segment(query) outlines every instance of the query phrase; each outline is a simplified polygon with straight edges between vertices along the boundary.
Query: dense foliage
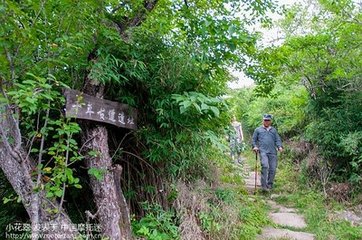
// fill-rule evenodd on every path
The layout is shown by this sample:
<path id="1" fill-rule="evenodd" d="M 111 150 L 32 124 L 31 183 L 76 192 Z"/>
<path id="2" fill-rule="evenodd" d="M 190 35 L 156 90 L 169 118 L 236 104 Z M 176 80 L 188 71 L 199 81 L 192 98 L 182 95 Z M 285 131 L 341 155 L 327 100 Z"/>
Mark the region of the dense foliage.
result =
<path id="1" fill-rule="evenodd" d="M 104 88 L 103 98 L 127 104 L 138 109 L 138 130 L 134 131 L 107 126 L 109 149 L 113 163 L 122 165 L 122 189 L 134 216 L 132 224 L 136 235 L 153 239 L 172 239 L 181 237 L 176 225 L 179 215 L 170 207 L 179 196 L 176 179 L 189 183 L 201 178 L 215 184 L 215 165 L 229 168 L 222 159 L 224 129 L 230 121 L 231 112 L 244 119 L 243 123 L 249 131 L 259 125 L 261 114 L 268 112 L 275 116 L 274 123 L 283 137 L 310 143 L 323 159 L 323 165 L 333 170 L 332 180 L 351 183 L 357 190 L 361 187 L 362 141 L 361 21 L 360 7 L 350 0 L 342 1 L 322 0 L 314 3 L 314 12 L 297 5 L 285 12 L 286 19 L 280 24 L 286 35 L 282 45 L 257 48 L 258 34 L 249 32 L 248 26 L 257 22 L 269 24 L 265 14 L 274 8 L 270 0 L 203 0 L 67 1 L 6 1 L 0 3 L 0 115 L 10 110 L 13 120 L 20 123 L 21 143 L 27 157 L 34 161 L 30 175 L 35 187 L 31 191 L 44 193 L 47 200 L 59 203 L 59 208 L 46 209 L 47 213 L 57 215 L 65 207 L 73 222 L 84 222 L 86 209 L 96 212 L 89 184 L 90 176 L 102 182 L 105 170 L 94 168 L 84 169 L 84 159 L 100 155 L 98 151 L 86 151 L 82 133 L 86 130 L 87 122 L 65 118 L 63 88 L 70 88 L 83 91 L 89 79 L 98 83 L 98 88 Z M 254 237 L 260 225 L 266 224 L 263 210 L 254 215 L 248 210 L 258 208 L 248 201 L 238 202 L 233 191 L 226 188 L 215 188 L 203 197 L 208 200 L 204 212 L 197 212 L 196 221 L 208 236 L 219 238 L 223 234 L 237 238 L 251 232 Z M 9 182 L 1 181 L 0 192 L 4 203 L 17 202 L 10 210 L 0 207 L 0 212 L 5 215 L 15 212 L 22 216 L 1 217 L 0 224 L 3 230 L 8 222 L 27 220 L 26 213 L 19 204 L 22 200 L 10 188 Z M 232 78 L 229 72 L 230 67 L 246 70 L 246 74 L 254 79 L 258 85 L 254 91 L 248 89 L 234 93 L 226 102 L 227 84 Z M 0 119 L 1 151 L 12 147 L 17 140 L 9 137 L 13 129 L 3 129 L 4 119 Z M 222 215 L 223 210 L 232 212 L 230 205 L 240 211 L 234 222 Z M 229 220 L 231 228 L 220 228 L 220 222 Z M 241 220 L 249 221 L 253 218 L 257 224 L 240 224 Z M 0 180 L 6 179 L 1 173 Z"/>
<path id="2" fill-rule="evenodd" d="M 362 141 L 361 137 L 362 125 L 361 105 L 362 97 L 361 58 L 361 14 L 360 7 L 352 1 L 315 1 L 310 5 L 305 6 L 297 5 L 285 12 L 285 19 L 279 23 L 285 34 L 285 41 L 279 46 L 268 46 L 259 51 L 255 65 L 249 68 L 248 74 L 253 77 L 258 85 L 255 90 L 256 96 L 244 93 L 239 96 L 247 96 L 249 100 L 238 110 L 245 118 L 247 126 L 254 127 L 257 123 L 261 113 L 270 112 L 276 116 L 275 124 L 286 137 L 296 136 L 299 141 L 306 141 L 313 144 L 317 152 L 324 160 L 323 166 L 333 173 L 330 180 L 341 182 L 349 182 L 356 190 L 360 189 L 362 177 Z M 267 96 L 266 98 L 255 98 L 258 96 Z"/>
<path id="3" fill-rule="evenodd" d="M 80 206 L 73 198 L 90 196 L 87 184 L 89 174 L 102 181 L 102 171 L 95 169 L 82 170 L 82 160 L 88 156 L 97 156 L 97 151 L 84 152 L 80 137 L 81 130 L 77 121 L 65 118 L 63 108 L 65 102 L 62 92 L 63 87 L 83 90 L 85 78 L 93 79 L 105 87 L 105 98 L 127 104 L 138 109 L 138 130 L 134 132 L 109 127 L 109 143 L 114 162 L 124 166 L 122 186 L 133 211 L 137 213 L 145 213 L 138 202 L 144 201 L 157 202 L 167 206 L 174 199 L 167 194 L 172 190 L 166 182 L 179 178 L 190 180 L 208 176 L 213 146 L 218 142 L 217 136 L 229 120 L 226 105 L 220 97 L 226 92 L 226 82 L 230 79 L 228 66 L 245 67 L 246 59 L 252 58 L 255 48 L 256 36 L 248 31 L 246 26 L 257 21 L 267 22 L 264 13 L 272 7 L 270 1 L 235 1 L 231 0 L 195 1 L 166 0 L 154 1 L 89 1 L 2 1 L 0 8 L 0 73 L 2 103 L 19 110 L 19 114 L 14 117 L 19 120 L 25 150 L 30 158 L 38 160 L 34 170 L 35 191 L 45 191 L 47 198 L 58 201 L 69 209 L 93 208 L 92 204 Z M 59 209 L 50 209 L 56 214 Z"/>

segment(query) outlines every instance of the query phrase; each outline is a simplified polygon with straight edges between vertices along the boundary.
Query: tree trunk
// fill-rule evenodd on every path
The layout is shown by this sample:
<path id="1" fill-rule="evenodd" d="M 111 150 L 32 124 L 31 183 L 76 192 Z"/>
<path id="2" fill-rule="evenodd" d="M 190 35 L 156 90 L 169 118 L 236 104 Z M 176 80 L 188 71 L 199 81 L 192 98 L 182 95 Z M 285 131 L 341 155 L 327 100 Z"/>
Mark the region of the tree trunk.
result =
<path id="1" fill-rule="evenodd" d="M 55 215 L 47 212 L 46 209 L 51 209 L 58 208 L 58 203 L 50 200 L 45 197 L 45 194 L 43 190 L 34 191 L 36 184 L 33 182 L 32 175 L 36 170 L 35 164 L 27 155 L 25 150 L 22 145 L 21 138 L 21 134 L 19 128 L 18 121 L 9 106 L 2 105 L 0 108 L 0 134 L 1 138 L 0 145 L 0 166 L 5 175 L 17 194 L 21 199 L 24 206 L 30 218 L 32 229 L 32 239 L 38 239 L 41 235 L 43 239 L 59 239 L 59 236 L 64 236 L 63 239 L 72 239 L 77 235 L 77 231 L 71 228 L 71 221 L 67 215 L 63 210 L 59 213 Z M 41 229 L 45 226 L 55 226 L 55 229 L 51 231 Z"/>
<path id="2" fill-rule="evenodd" d="M 90 176 L 90 183 L 94 197 L 94 201 L 97 207 L 97 213 L 92 216 L 99 218 L 98 219 L 104 236 L 116 240 L 123 239 L 121 240 L 131 239 L 131 230 L 129 210 L 122 192 L 120 185 L 120 174 L 122 169 L 119 165 L 113 166 L 109 152 L 108 139 L 108 133 L 107 128 L 98 124 L 94 126 L 86 125 L 84 123 L 83 128 L 85 129 L 83 139 L 88 143 L 86 147 L 90 150 L 97 152 L 97 156 L 86 159 L 86 164 L 89 169 L 94 168 L 99 170 L 103 173 L 101 181 L 92 176 Z M 99 98 L 103 98 L 104 86 L 99 86 L 98 83 L 87 78 L 85 85 L 85 93 Z"/>
<path id="3" fill-rule="evenodd" d="M 86 162 L 88 168 L 97 168 L 104 172 L 103 178 L 99 180 L 92 176 L 90 178 L 91 186 L 94 196 L 94 200 L 97 206 L 97 213 L 91 216 L 97 217 L 102 228 L 103 234 L 113 240 L 124 239 L 132 239 L 129 209 L 120 185 L 120 176 L 122 171 L 122 167 L 118 165 L 112 166 L 112 160 L 109 153 L 108 138 L 108 133 L 106 127 L 97 124 L 94 128 L 87 124 L 83 124 L 84 131 L 83 134 L 83 139 L 89 150 L 97 151 L 99 154 L 95 157 L 89 157 Z M 134 17 L 130 19 L 126 17 L 119 22 L 114 22 L 116 28 L 124 40 L 128 39 L 126 32 L 127 29 L 140 25 L 146 17 L 147 13 L 152 11 L 159 0 L 144 0 L 143 3 L 144 8 L 139 11 Z M 86 75 L 83 89 L 86 94 L 100 98 L 104 98 L 104 85 L 100 84 L 96 79 L 92 79 Z M 95 50 L 89 54 L 89 61 L 96 61 Z M 119 9 L 118 7 L 113 13 Z"/>

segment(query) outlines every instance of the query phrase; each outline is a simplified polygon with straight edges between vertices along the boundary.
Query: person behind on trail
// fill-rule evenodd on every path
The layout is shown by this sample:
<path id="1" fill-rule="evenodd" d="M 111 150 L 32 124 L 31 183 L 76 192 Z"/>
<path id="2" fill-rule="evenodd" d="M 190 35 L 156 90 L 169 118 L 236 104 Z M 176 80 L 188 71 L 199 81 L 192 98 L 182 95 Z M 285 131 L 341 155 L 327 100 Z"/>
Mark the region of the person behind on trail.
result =
<path id="1" fill-rule="evenodd" d="M 261 170 L 261 186 L 263 191 L 268 191 L 273 188 L 274 178 L 276 173 L 277 163 L 277 150 L 281 152 L 283 148 L 281 139 L 277 131 L 272 125 L 272 115 L 268 114 L 264 114 L 262 126 L 255 129 L 253 134 L 252 141 L 252 145 L 253 149 L 256 153 L 260 152 Z"/>
<path id="2" fill-rule="evenodd" d="M 243 143 L 244 139 L 243 134 L 242 127 L 241 123 L 237 121 L 235 116 L 234 115 L 230 126 L 228 137 L 229 141 L 231 159 L 236 163 L 241 163 L 241 153 L 243 150 Z"/>

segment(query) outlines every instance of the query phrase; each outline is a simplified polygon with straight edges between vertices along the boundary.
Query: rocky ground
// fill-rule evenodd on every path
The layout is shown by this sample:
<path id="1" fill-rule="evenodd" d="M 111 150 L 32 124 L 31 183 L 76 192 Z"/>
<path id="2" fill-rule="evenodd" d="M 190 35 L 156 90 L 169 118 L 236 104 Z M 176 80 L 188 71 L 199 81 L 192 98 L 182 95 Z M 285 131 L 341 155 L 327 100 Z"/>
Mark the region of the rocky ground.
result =
<path id="1" fill-rule="evenodd" d="M 299 214 L 297 210 L 286 206 L 280 205 L 273 200 L 279 196 L 274 194 L 264 194 L 263 197 L 267 204 L 270 206 L 271 210 L 269 213 L 270 218 L 276 227 L 270 226 L 265 227 L 262 232 L 258 237 L 258 239 L 283 239 L 306 240 L 311 240 L 315 239 L 314 234 L 303 231 L 307 226 L 305 221 L 303 215 Z M 245 179 L 246 187 L 248 191 L 251 195 L 255 195 L 255 189 L 259 196 L 260 186 L 260 177 L 258 176 L 259 171 L 255 177 L 255 172 L 250 170 L 250 166 L 244 165 Z M 256 184 L 256 188 L 255 185 L 255 179 L 257 179 Z"/>

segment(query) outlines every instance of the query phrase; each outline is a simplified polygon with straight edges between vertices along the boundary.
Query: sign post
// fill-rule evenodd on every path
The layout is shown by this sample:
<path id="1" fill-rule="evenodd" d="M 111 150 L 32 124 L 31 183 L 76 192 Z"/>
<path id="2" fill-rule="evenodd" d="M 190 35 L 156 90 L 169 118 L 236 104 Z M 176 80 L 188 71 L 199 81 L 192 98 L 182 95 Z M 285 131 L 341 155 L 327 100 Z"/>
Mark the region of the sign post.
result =
<path id="1" fill-rule="evenodd" d="M 74 118 L 90 120 L 105 123 L 111 124 L 116 126 L 131 129 L 137 129 L 137 123 L 136 125 L 137 115 L 137 110 L 125 104 L 120 103 L 98 98 L 85 94 L 75 90 L 69 89 L 65 89 L 64 94 L 66 98 L 66 118 Z"/>

